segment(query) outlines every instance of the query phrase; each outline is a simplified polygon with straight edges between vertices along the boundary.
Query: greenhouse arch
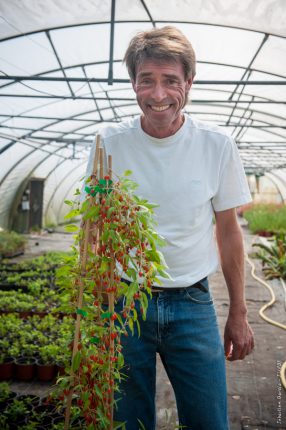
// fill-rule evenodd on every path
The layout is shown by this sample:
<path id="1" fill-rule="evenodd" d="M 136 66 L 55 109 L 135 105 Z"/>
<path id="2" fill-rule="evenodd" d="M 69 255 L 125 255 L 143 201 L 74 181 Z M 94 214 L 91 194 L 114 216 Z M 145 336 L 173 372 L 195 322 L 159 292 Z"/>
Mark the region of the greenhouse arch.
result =
<path id="1" fill-rule="evenodd" d="M 283 1 L 249 0 L 238 3 L 233 0 L 226 3 L 208 0 L 202 8 L 200 2 L 185 0 L 168 2 L 168 8 L 163 0 L 135 0 L 131 2 L 121 0 L 69 2 L 68 10 L 64 1 L 54 2 L 34 2 L 27 0 L 20 3 L 14 0 L 0 3 L 0 65 L 0 124 L 0 227 L 6 229 L 15 225 L 15 217 L 23 215 L 15 210 L 23 199 L 26 185 L 34 178 L 43 181 L 43 207 L 42 226 L 61 223 L 67 210 L 62 206 L 62 199 L 71 198 L 75 188 L 81 185 L 79 180 L 84 176 L 87 157 L 95 135 L 103 124 L 117 122 L 140 113 L 122 59 L 130 37 L 138 31 L 171 24 L 181 29 L 191 39 L 197 54 L 197 73 L 186 110 L 194 117 L 221 125 L 235 138 L 250 182 L 269 179 L 279 192 L 276 200 L 285 201 L 286 151 L 285 111 L 286 91 L 285 5 Z"/>

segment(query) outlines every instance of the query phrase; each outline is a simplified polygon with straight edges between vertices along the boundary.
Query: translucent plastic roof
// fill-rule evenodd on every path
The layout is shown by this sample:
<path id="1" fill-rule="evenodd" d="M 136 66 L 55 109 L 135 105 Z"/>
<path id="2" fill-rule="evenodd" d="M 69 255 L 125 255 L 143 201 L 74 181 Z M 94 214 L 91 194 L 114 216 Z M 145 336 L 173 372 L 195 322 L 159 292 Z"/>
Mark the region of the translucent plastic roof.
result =
<path id="1" fill-rule="evenodd" d="M 104 122 L 114 122 L 138 114 L 139 110 L 122 59 L 130 38 L 138 31 L 171 24 L 181 29 L 193 44 L 197 55 L 197 73 L 185 111 L 196 117 L 225 126 L 236 140 L 247 172 L 257 174 L 286 167 L 286 40 L 286 0 L 129 0 L 0 0 L 0 225 L 7 225 L 11 205 L 19 186 L 30 177 L 45 178 L 45 214 L 49 219 L 58 220 L 62 209 L 53 212 L 52 208 L 57 206 L 54 200 L 66 198 L 84 172 L 87 155 L 95 134 Z"/>

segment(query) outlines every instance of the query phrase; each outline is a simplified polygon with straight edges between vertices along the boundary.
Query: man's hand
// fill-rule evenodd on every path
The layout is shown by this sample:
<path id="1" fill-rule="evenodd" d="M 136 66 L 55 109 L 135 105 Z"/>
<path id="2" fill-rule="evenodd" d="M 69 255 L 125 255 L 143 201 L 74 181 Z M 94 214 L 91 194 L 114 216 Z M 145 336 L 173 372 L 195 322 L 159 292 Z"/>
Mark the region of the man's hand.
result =
<path id="1" fill-rule="evenodd" d="M 227 320 L 225 328 L 224 339 L 224 344 L 225 354 L 226 358 L 230 361 L 241 360 L 245 358 L 249 354 L 250 354 L 254 347 L 254 339 L 253 332 L 251 328 L 248 323 L 246 315 L 230 313 Z"/>

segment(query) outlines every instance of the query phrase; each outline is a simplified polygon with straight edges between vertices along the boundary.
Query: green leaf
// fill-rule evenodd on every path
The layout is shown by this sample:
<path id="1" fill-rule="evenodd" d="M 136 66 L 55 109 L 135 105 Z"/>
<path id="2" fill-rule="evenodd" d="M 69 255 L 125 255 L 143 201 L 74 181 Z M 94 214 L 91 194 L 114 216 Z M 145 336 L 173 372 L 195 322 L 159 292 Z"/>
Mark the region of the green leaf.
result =
<path id="1" fill-rule="evenodd" d="M 79 188 L 77 188 L 74 194 L 75 195 L 80 195 L 81 193 Z"/>
<path id="2" fill-rule="evenodd" d="M 112 230 L 110 230 L 109 233 L 109 235 L 113 242 L 113 244 L 116 244 L 118 242 L 118 238 L 114 231 Z"/>
<path id="3" fill-rule="evenodd" d="M 149 261 L 152 261 L 160 264 L 161 260 L 160 259 L 160 255 L 159 257 L 158 251 L 154 250 L 156 249 L 153 249 L 145 251 L 145 253 Z"/>
<path id="4" fill-rule="evenodd" d="M 79 227 L 76 225 L 74 224 L 70 224 L 65 226 L 65 231 L 70 232 L 74 232 L 78 231 Z"/>
<path id="5" fill-rule="evenodd" d="M 96 220 L 98 218 L 100 210 L 100 207 L 98 206 L 93 206 L 88 209 L 89 210 L 85 213 L 84 217 L 85 221 L 87 219 L 94 219 Z"/>
<path id="6" fill-rule="evenodd" d="M 128 321 L 128 325 L 131 331 L 132 335 L 134 335 L 134 324 L 132 318 L 129 318 Z"/>
<path id="7" fill-rule="evenodd" d="M 132 268 L 128 268 L 126 272 L 127 275 L 135 281 L 137 278 L 137 274 L 136 270 Z"/>
<path id="8" fill-rule="evenodd" d="M 126 283 L 122 281 L 119 284 L 120 289 L 119 287 L 120 294 L 125 295 L 127 292 L 129 288 L 129 284 Z"/>
<path id="9" fill-rule="evenodd" d="M 109 266 L 108 262 L 103 260 L 101 263 L 99 270 L 99 272 L 101 275 L 106 272 L 109 268 Z"/>
<path id="10" fill-rule="evenodd" d="M 70 219 L 80 215 L 80 211 L 78 209 L 74 209 L 72 210 L 66 215 L 65 215 L 64 219 Z"/>
<path id="11" fill-rule="evenodd" d="M 119 368 L 123 367 L 124 363 L 124 357 L 122 353 L 119 353 L 118 356 L 118 366 Z"/>
<path id="12" fill-rule="evenodd" d="M 73 372 L 77 372 L 77 371 L 79 368 L 81 360 L 81 354 L 79 350 L 75 355 L 72 361 L 72 368 Z"/>
<path id="13" fill-rule="evenodd" d="M 70 200 L 64 200 L 64 203 L 70 206 L 73 206 L 74 204 L 74 202 Z"/>
<path id="14" fill-rule="evenodd" d="M 97 396 L 102 399 L 102 392 L 100 388 L 96 385 L 94 385 L 93 388 L 94 389 Z"/>
<path id="15" fill-rule="evenodd" d="M 117 314 L 117 319 L 123 329 L 124 325 L 121 315 L 118 313 Z"/>
<path id="16" fill-rule="evenodd" d="M 168 279 L 172 279 L 170 275 L 164 270 L 160 268 L 158 268 L 158 274 L 162 277 Z"/>
<path id="17" fill-rule="evenodd" d="M 137 418 L 138 423 L 139 421 L 140 427 L 138 430 L 146 430 L 144 425 L 141 420 Z"/>
<path id="18" fill-rule="evenodd" d="M 138 315 L 136 309 L 134 309 L 136 308 L 132 309 L 133 313 L 133 320 L 134 322 L 138 321 Z"/>
<path id="19" fill-rule="evenodd" d="M 138 337 L 140 337 L 141 333 L 139 320 L 138 322 L 137 318 L 135 321 L 137 327 L 138 333 Z"/>
<path id="20" fill-rule="evenodd" d="M 113 423 L 113 430 L 126 430 L 126 426 L 124 421 L 124 423 L 115 421 Z"/>
<path id="21" fill-rule="evenodd" d="M 128 176 L 132 175 L 133 172 L 130 170 L 125 170 L 123 174 L 123 176 Z"/>
<path id="22" fill-rule="evenodd" d="M 107 212 L 107 218 L 110 218 L 111 214 L 115 211 L 116 211 L 116 208 L 114 207 L 110 207 Z"/>

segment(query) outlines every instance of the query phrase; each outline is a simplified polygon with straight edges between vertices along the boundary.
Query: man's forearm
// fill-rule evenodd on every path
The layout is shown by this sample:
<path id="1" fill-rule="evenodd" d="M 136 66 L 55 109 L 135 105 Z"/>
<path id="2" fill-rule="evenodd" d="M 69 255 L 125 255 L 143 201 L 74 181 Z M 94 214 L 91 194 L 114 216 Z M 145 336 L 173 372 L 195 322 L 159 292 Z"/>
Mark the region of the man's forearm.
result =
<path id="1" fill-rule="evenodd" d="M 220 248 L 222 270 L 224 275 L 229 293 L 230 303 L 230 311 L 232 310 L 246 312 L 245 293 L 245 288 L 244 255 L 243 244 L 241 232 L 229 234 L 227 241 L 224 241 L 224 245 Z"/>
<path id="2" fill-rule="evenodd" d="M 232 361 L 243 358 L 250 353 L 254 346 L 254 339 L 252 330 L 247 321 L 247 311 L 245 299 L 244 280 L 244 252 L 242 232 L 237 222 L 235 210 L 227 210 L 222 212 L 216 213 L 216 230 L 217 240 L 221 261 L 221 265 L 226 282 L 229 294 L 230 302 L 229 314 L 227 320 L 224 333 L 224 344 L 225 354 L 228 359 Z"/>
<path id="3" fill-rule="evenodd" d="M 245 281 L 244 262 L 244 250 L 242 233 L 240 227 L 235 220 L 232 222 L 226 222 L 222 223 L 218 219 L 216 231 L 218 245 L 222 269 L 229 293 L 230 305 L 230 312 L 237 312 L 246 313 L 245 293 L 244 288 Z"/>

